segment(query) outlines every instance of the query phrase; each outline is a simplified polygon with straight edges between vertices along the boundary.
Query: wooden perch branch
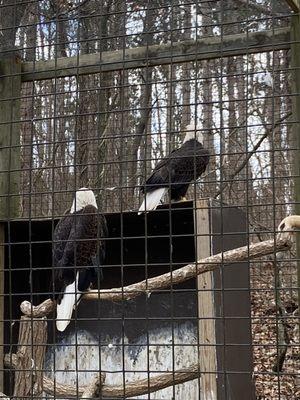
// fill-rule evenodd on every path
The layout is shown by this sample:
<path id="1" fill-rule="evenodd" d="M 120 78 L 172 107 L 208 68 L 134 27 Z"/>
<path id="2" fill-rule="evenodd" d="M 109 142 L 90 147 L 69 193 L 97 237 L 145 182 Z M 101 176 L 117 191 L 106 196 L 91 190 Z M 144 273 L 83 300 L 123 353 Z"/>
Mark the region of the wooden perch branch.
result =
<path id="1" fill-rule="evenodd" d="M 196 379 L 200 376 L 200 369 L 198 364 L 194 364 L 188 368 L 179 370 L 175 372 L 172 371 L 158 374 L 154 377 L 143 379 L 138 379 L 124 385 L 108 385 L 104 384 L 102 387 L 101 394 L 102 397 L 117 398 L 125 398 L 147 394 L 175 385 Z M 55 397 L 58 398 L 85 396 L 91 386 L 79 387 L 77 391 L 76 386 L 60 384 L 44 376 L 43 381 L 43 388 L 46 393 Z M 6 366 L 12 367 L 16 367 L 17 362 L 15 354 L 6 354 L 4 360 Z"/>
<path id="2" fill-rule="evenodd" d="M 200 274 L 213 270 L 219 266 L 223 267 L 227 264 L 253 259 L 277 252 L 288 250 L 291 246 L 290 234 L 287 233 L 283 235 L 278 235 L 275 241 L 273 239 L 266 241 L 238 248 L 214 255 L 198 261 L 198 263 L 192 263 L 176 270 L 156 277 L 123 287 L 99 290 L 91 290 L 85 293 L 83 298 L 87 300 L 102 300 L 115 301 L 130 300 L 135 298 L 144 293 L 149 293 L 156 290 L 164 289 L 183 282 L 195 277 Z M 24 314 L 28 316 L 38 317 L 49 314 L 53 309 L 53 302 L 49 299 L 38 306 L 32 306 L 31 303 L 26 301 L 21 304 L 21 309 Z"/>
<path id="3" fill-rule="evenodd" d="M 98 299 L 116 301 L 133 299 L 143 293 L 148 293 L 155 290 L 164 289 L 173 285 L 178 284 L 204 273 L 213 270 L 218 266 L 224 266 L 224 265 L 256 258 L 277 252 L 290 249 L 291 244 L 286 237 L 280 238 L 275 242 L 272 240 L 262 242 L 238 248 L 214 255 L 198 261 L 198 263 L 192 263 L 176 270 L 165 274 L 124 287 L 104 290 L 92 290 L 84 294 L 84 298 L 93 300 Z"/>
<path id="4" fill-rule="evenodd" d="M 52 300 L 51 299 L 47 299 L 42 303 L 36 306 L 32 305 L 29 301 L 23 301 L 20 306 L 20 308 L 23 314 L 29 316 L 37 318 L 49 315 L 54 309 L 54 304 Z"/>

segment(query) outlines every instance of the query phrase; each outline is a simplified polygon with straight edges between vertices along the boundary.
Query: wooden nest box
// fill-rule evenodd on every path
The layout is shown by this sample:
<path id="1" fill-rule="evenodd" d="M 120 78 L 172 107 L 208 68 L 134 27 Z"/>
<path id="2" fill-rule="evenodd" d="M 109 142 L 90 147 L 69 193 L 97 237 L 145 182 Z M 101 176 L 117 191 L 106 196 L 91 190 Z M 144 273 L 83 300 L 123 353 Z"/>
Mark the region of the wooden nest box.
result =
<path id="1" fill-rule="evenodd" d="M 222 270 L 218 267 L 212 272 L 207 272 L 182 284 L 138 296 L 134 300 L 119 302 L 82 300 L 78 308 L 76 321 L 72 321 L 63 335 L 55 331 L 55 322 L 48 318 L 48 343 L 46 353 L 46 369 L 57 368 L 63 370 L 67 362 L 71 371 L 75 330 L 80 342 L 79 359 L 82 382 L 90 377 L 83 371 L 97 369 L 101 359 L 101 369 L 106 370 L 106 383 L 123 383 L 123 372 L 117 372 L 125 366 L 127 376 L 147 378 L 147 367 L 153 374 L 180 368 L 187 368 L 191 362 L 199 362 L 201 375 L 197 379 L 175 387 L 177 398 L 228 399 L 249 398 L 254 398 L 254 386 L 252 380 L 251 318 L 249 266 L 246 262 L 229 265 Z M 196 260 L 224 251 L 246 245 L 248 241 L 246 217 L 242 210 L 208 199 L 202 199 L 195 203 L 191 201 L 160 206 L 155 212 L 140 216 L 132 212 L 107 214 L 109 233 L 106 264 L 102 269 L 101 289 L 127 285 L 174 270 Z M 19 304 L 26 299 L 38 304 L 47 298 L 51 276 L 51 243 L 53 220 L 48 219 L 41 221 L 18 220 L 10 222 L 10 249 L 5 252 L 6 264 L 11 266 L 6 275 L 5 294 L 12 290 L 15 296 L 5 296 L 5 343 L 17 346 L 17 328 L 11 336 L 10 320 L 20 318 Z M 63 375 L 56 374 L 57 381 L 64 379 L 66 383 L 72 383 L 74 372 L 70 372 L 70 378 L 65 370 Z M 161 393 L 169 390 L 172 398 L 172 388 L 165 388 Z M 53 353 L 57 359 L 53 365 Z M 7 386 L 5 392 L 11 392 Z"/>

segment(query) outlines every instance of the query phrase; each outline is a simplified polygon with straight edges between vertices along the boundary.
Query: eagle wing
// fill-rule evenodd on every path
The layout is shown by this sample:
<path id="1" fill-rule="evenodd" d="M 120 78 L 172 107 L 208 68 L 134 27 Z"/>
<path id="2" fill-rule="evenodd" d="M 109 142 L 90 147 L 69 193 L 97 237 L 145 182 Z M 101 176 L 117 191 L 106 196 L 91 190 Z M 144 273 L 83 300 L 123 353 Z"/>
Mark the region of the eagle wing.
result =
<path id="1" fill-rule="evenodd" d="M 171 183 L 188 183 L 195 179 L 197 179 L 205 170 L 209 160 L 209 154 L 208 150 L 204 149 L 202 145 L 192 139 L 191 143 L 187 142 L 179 148 L 175 150 L 167 157 L 161 160 L 155 167 L 151 176 L 146 180 L 146 192 L 148 187 L 157 186 L 166 186 Z"/>
<path id="2" fill-rule="evenodd" d="M 156 166 L 154 167 L 153 172 L 146 182 L 146 191 L 144 186 L 143 188 L 142 186 L 142 192 L 147 191 L 147 186 L 149 185 L 160 186 L 160 185 L 164 186 L 168 182 L 168 178 L 170 175 L 169 170 L 170 172 L 170 155 L 173 153 L 177 152 L 177 150 L 173 150 L 168 157 L 166 157 L 160 160 Z"/>
<path id="3" fill-rule="evenodd" d="M 179 149 L 170 156 L 169 168 L 168 172 L 170 177 L 171 183 L 189 183 L 194 180 L 198 179 L 200 175 L 204 173 L 208 164 L 209 160 L 209 154 L 208 150 L 204 149 L 203 146 L 198 143 L 194 141 L 190 141 L 193 143 L 187 142 Z"/>
<path id="4" fill-rule="evenodd" d="M 80 267 L 88 266 L 92 265 L 92 257 L 96 255 L 99 247 L 100 260 L 103 262 L 105 254 L 105 242 L 97 240 L 107 234 L 106 218 L 102 215 L 98 215 L 98 211 L 95 207 L 90 205 L 78 212 L 64 216 L 57 225 L 54 234 L 54 242 L 53 257 L 55 269 L 54 274 L 54 279 L 55 293 L 60 293 L 64 290 L 65 286 L 71 283 L 75 280 L 76 270 L 75 272 L 76 265 L 80 270 Z"/>
<path id="5" fill-rule="evenodd" d="M 98 214 L 98 238 L 107 238 L 108 236 L 108 231 L 107 222 L 105 216 L 101 214 Z M 103 240 L 101 240 L 100 239 L 98 252 L 100 265 L 102 265 L 104 262 L 105 257 L 106 253 L 106 242 Z"/>
<path id="6" fill-rule="evenodd" d="M 55 228 L 53 236 L 53 262 L 55 266 L 59 264 L 61 259 L 63 258 L 63 256 L 66 244 L 65 240 L 69 237 L 72 226 L 72 218 L 69 218 L 69 213 L 66 213 L 68 214 L 64 216 L 60 219 Z"/>

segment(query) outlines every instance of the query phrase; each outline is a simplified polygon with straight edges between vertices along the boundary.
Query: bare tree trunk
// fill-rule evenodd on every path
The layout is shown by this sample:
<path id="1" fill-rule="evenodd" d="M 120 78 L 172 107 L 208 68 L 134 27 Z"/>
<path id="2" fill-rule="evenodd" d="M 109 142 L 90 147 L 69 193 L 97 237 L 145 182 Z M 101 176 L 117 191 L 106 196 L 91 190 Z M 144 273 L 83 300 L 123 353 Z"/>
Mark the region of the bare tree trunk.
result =
<path id="1" fill-rule="evenodd" d="M 95 111 L 95 105 L 91 98 L 91 93 L 87 90 L 90 86 L 91 77 L 87 75 L 88 76 L 81 76 L 77 77 L 78 103 L 77 109 L 75 138 L 76 142 L 75 157 L 75 162 L 76 188 L 89 186 L 88 176 L 89 164 L 88 166 L 89 154 L 89 141 L 91 137 L 90 126 L 90 119 L 89 114 Z M 90 32 L 89 26 L 89 22 L 86 16 L 86 7 L 82 6 L 80 9 L 79 29 L 79 33 L 81 49 L 81 54 L 89 54 L 89 43 L 88 41 Z"/>
<path id="2" fill-rule="evenodd" d="M 51 193 L 51 188 L 55 193 L 67 189 L 70 184 L 69 171 L 67 164 L 67 145 L 66 141 L 67 121 L 64 115 L 67 107 L 65 104 L 68 99 L 68 97 L 62 94 L 65 90 L 66 84 L 74 78 L 65 78 L 61 79 L 57 79 L 52 90 L 58 92 L 53 105 L 56 117 L 54 121 L 52 141 L 53 140 L 52 154 L 50 154 L 51 159 L 49 161 L 55 168 L 52 169 L 52 177 L 53 181 L 49 178 L 48 189 Z M 67 21 L 66 21 L 63 13 L 65 8 L 61 1 L 56 0 L 55 5 L 55 12 L 57 16 L 57 57 L 67 57 Z M 61 194 L 56 194 L 53 197 L 50 193 L 48 204 L 51 204 L 52 199 L 52 210 L 47 214 L 62 215 L 66 208 L 66 202 L 62 200 L 66 197 L 65 193 Z M 66 103 L 70 106 L 70 102 Z"/>
<path id="3" fill-rule="evenodd" d="M 272 150 L 270 163 L 271 167 L 271 176 L 270 189 L 275 198 L 276 204 L 280 204 L 276 208 L 277 213 L 277 218 L 279 218 L 286 213 L 285 205 L 286 201 L 286 195 L 285 180 L 277 178 L 279 177 L 287 177 L 288 175 L 287 164 L 282 156 L 282 148 L 284 148 L 284 133 L 282 127 L 280 126 L 276 129 L 274 129 L 273 134 L 269 137 L 270 149 Z M 282 111 L 282 98 L 278 94 L 282 93 L 282 83 L 280 77 L 280 72 L 275 72 L 273 78 L 273 88 L 269 88 L 269 95 L 273 96 L 274 90 L 277 95 L 270 103 L 270 123 L 274 124 L 275 121 L 279 119 Z M 281 52 L 274 52 L 273 57 L 273 66 L 274 71 L 279 71 L 283 68 L 282 63 L 282 56 Z M 271 73 L 273 69 L 270 67 Z M 271 203 L 273 200 L 271 197 Z"/>
<path id="4" fill-rule="evenodd" d="M 236 101 L 235 92 L 236 80 L 234 75 L 236 72 L 236 60 L 231 57 L 227 59 L 227 67 L 226 72 L 228 77 L 227 80 L 228 102 L 228 133 L 227 146 L 225 150 L 227 159 L 227 168 L 224 169 L 224 178 L 227 180 L 229 177 L 229 173 L 234 170 L 237 164 L 239 157 L 237 153 L 238 145 L 237 140 L 238 136 L 237 131 L 237 123 L 236 106 L 235 99 Z M 224 201 L 228 201 L 233 196 L 233 192 L 236 190 L 236 186 L 231 181 L 230 185 L 230 189 L 227 195 L 229 197 Z"/>
<path id="5" fill-rule="evenodd" d="M 131 207 L 135 207 L 137 205 L 134 198 L 135 187 L 138 183 L 138 178 L 137 174 L 138 170 L 138 154 L 141 144 L 143 144 L 141 151 L 141 162 L 142 166 L 141 175 L 144 175 L 144 172 L 148 173 L 150 169 L 147 166 L 151 157 L 151 126 L 148 125 L 151 118 L 151 108 L 152 82 L 152 69 L 146 68 L 142 75 L 144 84 L 142 91 L 141 107 L 140 120 L 137 126 L 134 138 L 132 144 L 132 150 L 130 160 L 131 160 L 129 172 L 129 182 L 131 189 L 132 202 Z M 142 165 L 146 166 L 145 171 Z"/>
<path id="6" fill-rule="evenodd" d="M 117 87 L 111 90 L 111 95 L 108 119 L 105 128 L 105 135 L 106 137 L 104 147 L 105 151 L 103 161 L 103 166 L 104 170 L 102 176 L 103 187 L 106 189 L 105 198 L 105 202 L 102 209 L 108 212 L 119 211 L 123 205 L 123 192 L 122 187 L 127 172 L 122 170 L 123 166 L 122 161 L 125 161 L 125 155 L 127 151 L 127 140 L 124 132 L 126 132 L 126 119 L 123 114 L 125 101 L 124 83 L 127 79 L 127 75 L 123 76 L 119 71 L 112 74 L 111 82 L 111 86 L 116 85 Z M 124 45 L 125 31 L 125 23 L 124 19 L 126 14 L 124 8 L 124 4 L 121 2 L 111 3 L 110 10 L 112 15 L 109 34 L 116 38 L 110 40 L 111 45 L 110 49 L 122 49 Z"/>
<path id="7" fill-rule="evenodd" d="M 183 129 L 190 123 L 191 119 L 191 86 L 190 81 L 192 70 L 192 65 L 190 62 L 184 64 L 183 67 L 182 80 L 183 78 L 182 89 L 182 98 L 183 104 L 182 108 L 181 129 Z M 184 8 L 184 16 L 183 21 L 184 25 L 184 29 L 183 40 L 187 40 L 191 38 L 191 5 L 187 4 Z"/>
<path id="8" fill-rule="evenodd" d="M 128 184 L 132 186 L 130 191 L 131 203 L 129 207 L 133 207 L 137 206 L 134 194 L 135 190 L 134 186 L 138 185 L 138 178 L 137 174 L 138 170 L 138 152 L 142 143 L 144 144 L 141 153 L 141 162 L 146 168 L 142 168 L 141 174 L 144 175 L 144 170 L 149 171 L 149 167 L 152 147 L 151 142 L 151 128 L 149 123 L 151 116 L 152 81 L 152 67 L 146 67 L 142 73 L 141 107 L 139 122 L 136 129 L 135 135 L 132 141 L 130 156 L 129 179 Z M 143 46 L 150 46 L 153 42 L 153 34 L 154 18 L 153 3 L 150 8 L 150 3 L 148 3 L 146 15 L 145 16 L 144 25 Z"/>
<path id="9" fill-rule="evenodd" d="M 166 143 L 166 147 L 165 151 L 167 154 L 174 149 L 175 143 L 175 127 L 176 129 L 175 123 L 174 112 L 176 105 L 177 100 L 176 91 L 176 87 L 174 82 L 174 78 L 176 75 L 176 66 L 174 65 L 166 66 L 167 72 L 167 119 L 166 123 L 167 127 L 166 134 L 167 132 Z"/>
<path id="10" fill-rule="evenodd" d="M 280 153 L 282 133 L 280 126 L 271 133 L 273 134 L 268 137 L 270 152 L 269 162 L 270 174 L 270 178 L 266 185 L 265 200 L 267 204 L 272 204 L 275 199 L 276 204 L 285 203 L 285 194 L 281 193 L 282 188 L 281 185 L 282 180 L 277 180 L 276 176 L 286 176 L 285 166 L 281 159 Z M 271 128 L 275 121 L 280 117 L 281 105 L 280 95 L 274 98 L 271 98 L 273 94 L 273 88 L 264 84 L 265 88 L 266 98 L 265 106 L 266 106 L 264 123 Z M 272 54 L 267 54 L 267 70 L 272 73 L 272 69 L 279 70 L 281 66 L 280 63 L 280 55 L 277 51 Z M 278 90 L 280 94 L 281 85 L 279 73 L 276 73 L 273 78 L 273 84 L 274 90 Z M 266 221 L 269 220 L 273 220 L 274 205 L 270 206 L 267 206 L 266 213 L 264 217 Z M 278 206 L 276 211 L 280 211 L 281 206 Z"/>
<path id="11" fill-rule="evenodd" d="M 242 153 L 241 150 L 242 146 L 239 145 L 238 111 L 238 104 L 236 95 L 237 83 L 236 77 L 238 57 L 228 57 L 226 61 L 226 72 L 227 78 L 226 82 L 228 101 L 228 125 L 225 152 L 226 164 L 226 168 L 224 168 L 224 179 L 228 180 L 230 176 L 230 172 L 235 170 Z M 233 20 L 238 20 L 238 13 L 234 11 L 229 12 L 229 10 L 235 10 L 234 1 L 230 0 L 227 5 L 228 9 L 224 16 L 224 22 L 229 24 L 224 24 L 224 34 L 233 34 L 238 32 L 239 28 L 238 24 L 232 25 L 229 23 Z M 238 198 L 239 194 L 238 195 L 239 186 L 238 182 L 230 182 L 227 190 L 224 191 L 223 196 L 223 201 L 234 201 Z M 238 79 L 244 79 L 242 76 Z M 235 178 L 239 179 L 239 175 Z"/>
<path id="12" fill-rule="evenodd" d="M 211 156 L 207 171 L 207 177 L 203 179 L 204 183 L 204 195 L 209 196 L 214 196 L 217 189 L 217 177 L 216 170 L 217 166 L 215 152 L 214 138 L 212 129 L 213 125 L 213 109 L 212 86 L 213 82 L 211 77 L 216 69 L 216 60 L 208 60 L 201 63 L 201 73 L 204 79 L 200 82 L 203 82 L 198 89 L 202 93 L 203 103 L 203 111 L 202 122 L 203 128 L 206 132 L 210 132 L 207 136 L 207 141 L 203 144 L 210 150 Z M 202 21 L 203 26 L 202 31 L 204 36 L 211 36 L 213 35 L 211 23 L 212 19 L 210 16 L 211 9 L 209 4 L 204 3 L 202 7 L 203 14 Z"/>
<path id="13" fill-rule="evenodd" d="M 246 77 L 244 76 L 245 72 L 243 56 L 237 56 L 236 59 L 236 68 L 237 78 L 236 76 L 237 84 L 237 128 L 236 133 L 237 131 L 236 139 L 238 146 L 238 150 L 240 154 L 238 158 L 239 162 L 244 159 L 247 155 L 248 148 L 247 143 L 247 129 L 248 121 L 247 102 L 246 85 L 245 81 Z M 239 180 L 237 183 L 237 195 L 239 199 L 242 192 L 244 195 L 244 200 L 245 206 L 248 199 L 247 195 L 251 190 L 251 186 L 249 186 L 253 183 L 249 179 L 249 172 L 251 176 L 251 164 L 247 163 L 245 167 L 241 171 L 238 175 Z"/>
<path id="14" fill-rule="evenodd" d="M 176 77 L 178 73 L 178 66 L 171 64 L 165 68 L 167 68 L 167 119 L 166 123 L 167 127 L 166 148 L 166 152 L 167 154 L 174 149 L 176 142 L 177 136 L 174 131 L 180 127 L 180 123 L 177 124 L 180 115 L 178 111 L 178 102 L 176 90 Z M 180 16 L 178 13 L 174 13 L 172 17 L 170 25 L 168 29 L 175 31 L 171 35 L 172 40 L 176 42 L 176 31 L 180 26 Z"/>
<path id="15" fill-rule="evenodd" d="M 97 144 L 95 156 L 97 160 L 97 168 L 93 186 L 97 188 L 98 196 L 98 204 L 101 210 L 103 208 L 104 186 L 104 163 L 106 158 L 107 146 L 107 139 L 103 138 L 104 133 L 110 118 L 109 111 L 109 102 L 111 91 L 110 86 L 112 86 L 112 73 L 100 73 L 98 79 L 99 90 L 98 95 L 98 106 L 97 127 L 98 131 L 97 134 Z M 100 42 L 100 54 L 108 49 L 107 43 L 108 31 L 108 21 L 107 14 L 109 10 L 109 4 L 105 1 L 101 1 L 99 5 L 100 17 L 98 28 L 98 34 L 101 39 Z"/>
<path id="16" fill-rule="evenodd" d="M 34 127 L 32 121 L 35 115 L 34 108 L 34 82 L 26 82 L 22 87 L 22 95 L 25 99 L 21 108 L 21 120 L 26 121 L 21 124 L 21 145 L 22 143 L 21 152 L 21 186 L 23 194 L 22 199 L 22 216 L 28 216 L 30 212 L 32 198 L 30 198 L 31 189 L 31 183 L 33 178 L 32 165 L 32 153 L 33 131 Z M 36 21 L 37 4 L 31 4 L 28 12 L 28 22 L 29 26 L 26 33 L 26 44 L 27 48 L 26 55 L 26 61 L 32 61 L 35 59 L 36 41 L 37 35 L 35 23 Z"/>

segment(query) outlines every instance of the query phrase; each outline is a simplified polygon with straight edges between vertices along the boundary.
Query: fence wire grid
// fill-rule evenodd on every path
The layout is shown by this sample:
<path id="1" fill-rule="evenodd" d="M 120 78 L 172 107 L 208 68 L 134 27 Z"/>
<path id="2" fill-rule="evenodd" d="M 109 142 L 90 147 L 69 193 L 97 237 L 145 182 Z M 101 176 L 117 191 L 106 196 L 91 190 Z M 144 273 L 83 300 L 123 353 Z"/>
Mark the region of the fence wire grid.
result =
<path id="1" fill-rule="evenodd" d="M 300 398 L 299 268 L 300 242 L 297 234 L 293 235 L 293 245 L 285 252 L 275 248 L 255 259 L 250 254 L 251 246 L 274 238 L 279 222 L 288 215 L 300 214 L 300 1 L 248 0 L 189 1 L 55 0 L 0 0 L 0 9 L 0 393 L 6 398 L 62 398 L 235 400 L 242 399 L 288 400 Z M 235 262 L 225 262 L 226 253 L 212 269 L 202 274 L 200 259 L 245 246 L 249 254 Z M 138 213 L 143 201 L 150 207 L 150 195 L 162 191 L 155 210 Z M 92 190 L 88 201 L 80 199 L 80 187 Z M 187 192 L 177 196 L 175 182 L 188 186 Z M 196 268 L 189 277 L 180 269 L 194 263 Z M 58 330 L 59 314 L 67 321 L 66 328 Z M 192 133 L 192 140 L 185 142 L 187 132 Z M 210 152 L 209 160 L 204 158 L 203 150 Z M 81 294 L 92 288 L 92 294 Z"/>

